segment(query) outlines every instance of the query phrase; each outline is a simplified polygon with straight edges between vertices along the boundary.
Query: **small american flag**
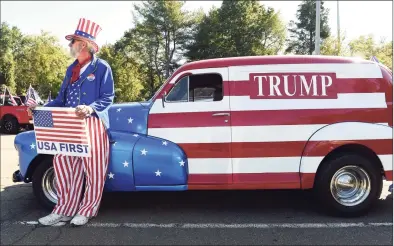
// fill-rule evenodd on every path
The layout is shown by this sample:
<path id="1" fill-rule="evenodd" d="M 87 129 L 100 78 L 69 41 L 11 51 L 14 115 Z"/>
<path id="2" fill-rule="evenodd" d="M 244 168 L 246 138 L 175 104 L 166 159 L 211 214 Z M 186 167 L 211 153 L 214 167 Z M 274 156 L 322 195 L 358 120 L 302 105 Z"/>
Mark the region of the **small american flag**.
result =
<path id="1" fill-rule="evenodd" d="M 25 103 L 27 106 L 35 106 L 39 103 L 37 103 L 37 98 L 35 96 L 35 90 L 30 86 L 32 85 L 30 85 L 27 92 L 26 96 Z"/>
<path id="2" fill-rule="evenodd" d="M 38 141 L 73 144 L 89 144 L 88 131 L 85 119 L 78 118 L 75 114 L 75 109 L 63 108 L 52 108 L 50 109 L 43 109 L 33 110 L 33 120 L 36 137 L 37 142 Z"/>
<path id="3" fill-rule="evenodd" d="M 377 56 L 372 56 L 370 60 L 375 62 L 379 63 L 379 60 L 375 57 Z"/>

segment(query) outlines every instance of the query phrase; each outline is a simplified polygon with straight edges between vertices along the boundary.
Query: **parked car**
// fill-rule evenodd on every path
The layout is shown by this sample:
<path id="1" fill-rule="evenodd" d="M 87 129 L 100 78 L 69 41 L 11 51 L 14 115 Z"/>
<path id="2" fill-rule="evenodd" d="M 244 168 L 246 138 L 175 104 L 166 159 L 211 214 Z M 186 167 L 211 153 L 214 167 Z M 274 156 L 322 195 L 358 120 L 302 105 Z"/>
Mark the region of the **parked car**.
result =
<path id="1" fill-rule="evenodd" d="M 9 96 L 5 96 L 4 105 L 3 104 L 3 95 L 0 95 L 0 129 L 3 133 L 10 134 L 16 134 L 21 128 L 28 129 L 33 129 L 32 121 L 32 117 L 28 115 L 27 108 L 19 97 L 13 96 L 14 100 L 18 103 L 17 107 L 12 104 Z"/>
<path id="2" fill-rule="evenodd" d="M 370 61 L 341 57 L 313 56 L 265 56 L 261 57 L 240 57 L 206 60 L 189 63 L 180 67 L 148 101 L 114 104 L 109 110 L 111 151 L 107 177 L 104 190 L 108 192 L 119 191 L 177 191 L 200 190 L 313 189 L 323 208 L 344 216 L 354 216 L 366 213 L 379 198 L 384 180 L 392 181 L 393 89 L 391 73 L 386 68 Z M 57 201 L 51 155 L 37 154 L 34 130 L 16 135 L 15 145 L 19 158 L 19 169 L 14 174 L 14 182 L 33 182 L 33 190 L 39 202 L 51 210 Z"/>

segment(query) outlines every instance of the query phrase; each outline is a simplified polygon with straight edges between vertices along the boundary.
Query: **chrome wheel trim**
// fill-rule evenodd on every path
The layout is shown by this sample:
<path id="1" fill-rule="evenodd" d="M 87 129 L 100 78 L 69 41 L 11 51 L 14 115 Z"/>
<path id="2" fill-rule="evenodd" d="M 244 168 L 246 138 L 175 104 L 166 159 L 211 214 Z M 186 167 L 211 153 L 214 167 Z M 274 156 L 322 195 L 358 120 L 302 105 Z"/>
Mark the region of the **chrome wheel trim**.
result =
<path id="1" fill-rule="evenodd" d="M 342 205 L 352 207 L 350 206 L 355 206 L 365 201 L 370 193 L 371 189 L 371 183 L 370 178 L 366 171 L 361 167 L 351 165 L 353 166 L 345 166 L 338 170 L 333 176 L 331 180 L 330 186 L 330 190 L 332 195 L 336 201 Z"/>
<path id="2" fill-rule="evenodd" d="M 52 202 L 56 204 L 57 202 L 56 182 L 54 171 L 54 169 L 55 168 L 51 167 L 44 173 L 42 180 L 42 189 L 44 193 L 45 196 Z"/>

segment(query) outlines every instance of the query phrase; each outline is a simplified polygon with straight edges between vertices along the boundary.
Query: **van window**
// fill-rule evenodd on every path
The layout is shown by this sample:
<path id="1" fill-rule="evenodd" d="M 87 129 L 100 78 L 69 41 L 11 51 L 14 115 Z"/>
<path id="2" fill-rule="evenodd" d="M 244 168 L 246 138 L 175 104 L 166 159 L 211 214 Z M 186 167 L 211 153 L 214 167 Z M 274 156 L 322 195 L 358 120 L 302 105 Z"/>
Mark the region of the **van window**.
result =
<path id="1" fill-rule="evenodd" d="M 198 102 L 217 101 L 221 101 L 223 98 L 223 82 L 222 78 L 220 74 L 199 74 L 187 76 L 179 80 L 166 97 L 166 101 L 171 102 Z"/>

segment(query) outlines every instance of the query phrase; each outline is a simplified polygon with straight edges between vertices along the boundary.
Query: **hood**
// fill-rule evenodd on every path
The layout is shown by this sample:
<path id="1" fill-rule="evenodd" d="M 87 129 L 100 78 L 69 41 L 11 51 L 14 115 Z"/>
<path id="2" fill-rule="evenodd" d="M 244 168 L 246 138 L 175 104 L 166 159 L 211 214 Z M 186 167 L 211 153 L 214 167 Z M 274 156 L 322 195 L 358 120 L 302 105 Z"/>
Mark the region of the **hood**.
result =
<path id="1" fill-rule="evenodd" d="M 126 132 L 142 134 L 147 134 L 147 125 L 148 115 L 150 108 L 150 102 L 132 102 L 130 103 L 120 103 L 112 105 L 109 110 L 110 132 L 111 130 Z"/>

